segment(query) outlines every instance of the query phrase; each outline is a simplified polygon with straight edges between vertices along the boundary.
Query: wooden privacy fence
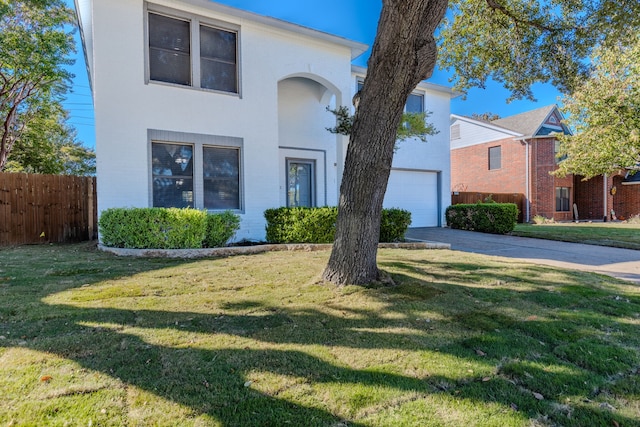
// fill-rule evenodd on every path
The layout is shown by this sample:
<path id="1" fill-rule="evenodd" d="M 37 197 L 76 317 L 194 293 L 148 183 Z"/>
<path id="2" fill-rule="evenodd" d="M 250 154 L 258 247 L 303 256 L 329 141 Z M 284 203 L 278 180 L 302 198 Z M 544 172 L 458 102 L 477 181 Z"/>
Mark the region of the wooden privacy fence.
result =
<path id="1" fill-rule="evenodd" d="M 28 174 L 0 173 L 0 245 L 13 245 L 46 242 L 74 242 L 95 239 L 97 234 L 97 217 L 95 177 L 86 177 Z"/>
<path id="2" fill-rule="evenodd" d="M 518 207 L 519 213 L 518 222 L 521 223 L 524 221 L 524 216 L 525 198 L 524 194 L 518 193 L 491 193 L 469 192 L 452 192 L 452 204 L 473 204 L 484 200 L 489 197 L 494 201 L 498 203 L 514 203 Z"/>

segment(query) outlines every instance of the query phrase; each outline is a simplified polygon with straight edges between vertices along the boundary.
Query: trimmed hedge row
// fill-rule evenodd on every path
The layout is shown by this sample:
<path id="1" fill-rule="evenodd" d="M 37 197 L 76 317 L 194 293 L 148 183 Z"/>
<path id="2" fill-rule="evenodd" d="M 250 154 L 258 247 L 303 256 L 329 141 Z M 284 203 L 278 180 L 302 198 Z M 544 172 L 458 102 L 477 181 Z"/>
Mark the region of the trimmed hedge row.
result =
<path id="1" fill-rule="evenodd" d="M 267 221 L 266 232 L 266 240 L 272 243 L 333 243 L 335 232 L 335 225 L 338 211 L 337 207 L 325 207 L 309 208 L 299 207 L 293 208 L 282 207 L 265 210 L 264 215 Z M 407 229 L 411 222 L 411 213 L 405 210 L 393 208 L 391 209 L 383 209 L 382 213 L 380 235 L 380 242 L 391 242 L 403 240 Z"/>
<path id="2" fill-rule="evenodd" d="M 184 209 L 172 208 L 113 208 L 106 210 L 102 213 L 98 224 L 102 243 L 107 246 L 121 248 L 150 249 L 187 249 L 224 246 L 239 228 L 240 221 L 239 217 L 231 212 L 209 214 L 205 211 L 188 208 Z"/>
<path id="3" fill-rule="evenodd" d="M 511 232 L 515 227 L 519 213 L 516 205 L 511 203 L 477 203 L 475 204 L 461 204 L 449 206 L 446 210 L 446 217 L 447 225 L 454 229 L 477 231 L 496 234 L 505 234 Z"/>

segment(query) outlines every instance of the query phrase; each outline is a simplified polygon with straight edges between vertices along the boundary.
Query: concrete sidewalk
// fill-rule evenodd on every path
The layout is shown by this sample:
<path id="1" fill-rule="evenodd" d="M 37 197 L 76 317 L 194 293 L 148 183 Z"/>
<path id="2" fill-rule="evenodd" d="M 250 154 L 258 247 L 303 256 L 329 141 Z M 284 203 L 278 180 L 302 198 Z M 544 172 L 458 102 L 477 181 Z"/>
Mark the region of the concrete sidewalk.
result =
<path id="1" fill-rule="evenodd" d="M 599 273 L 640 284 L 640 251 L 608 247 L 554 241 L 530 238 L 497 235 L 444 228 L 413 228 L 408 230 L 406 236 L 407 240 L 432 241 L 451 244 L 451 250 L 456 250 L 512 258 L 525 262 Z"/>

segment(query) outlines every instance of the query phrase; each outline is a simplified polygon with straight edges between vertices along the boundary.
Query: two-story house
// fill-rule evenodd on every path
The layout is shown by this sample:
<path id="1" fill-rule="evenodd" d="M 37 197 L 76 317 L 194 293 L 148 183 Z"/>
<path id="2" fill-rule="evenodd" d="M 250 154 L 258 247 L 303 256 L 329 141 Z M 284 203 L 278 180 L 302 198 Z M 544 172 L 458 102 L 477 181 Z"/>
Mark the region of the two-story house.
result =
<path id="1" fill-rule="evenodd" d="M 563 123 L 563 117 L 557 106 L 552 105 L 492 121 L 485 121 L 457 115 L 451 115 L 451 192 L 470 192 L 504 194 L 508 193 L 524 195 L 525 200 L 523 220 L 529 223 L 536 214 L 555 221 L 619 219 L 640 214 L 640 175 L 629 175 L 624 171 L 611 176 L 599 176 L 586 180 L 581 176 L 568 175 L 564 177 L 558 177 L 551 174 L 562 159 L 557 156 L 559 142 L 556 135 L 571 133 Z"/>
<path id="2" fill-rule="evenodd" d="M 312 29 L 204 0 L 75 0 L 94 100 L 96 137 L 98 211 L 114 207 L 187 206 L 214 211 L 230 209 L 241 216 L 241 228 L 235 239 L 263 239 L 265 230 L 264 209 L 281 206 L 314 206 L 337 205 L 348 138 L 326 131 L 336 120 L 325 108 L 349 105 L 367 69 L 352 66 L 352 60 L 367 50 L 367 45 Z M 411 111 L 429 110 L 439 134 L 429 138 L 429 142 L 409 141 L 400 143 L 394 161 L 384 206 L 410 209 L 414 226 L 442 226 L 444 211 L 450 201 L 449 113 L 452 90 L 425 82 L 419 85 L 406 104 Z"/>
<path id="3" fill-rule="evenodd" d="M 554 134 L 570 132 L 562 123 L 563 117 L 555 105 L 542 108 L 489 122 L 458 115 L 451 115 L 451 133 L 452 191 L 492 193 L 516 193 L 525 195 L 525 222 L 538 215 L 557 220 L 571 220 L 573 216 L 572 208 L 574 195 L 573 186 L 573 176 L 556 177 L 549 174 L 557 168 L 557 154 L 558 142 Z"/>

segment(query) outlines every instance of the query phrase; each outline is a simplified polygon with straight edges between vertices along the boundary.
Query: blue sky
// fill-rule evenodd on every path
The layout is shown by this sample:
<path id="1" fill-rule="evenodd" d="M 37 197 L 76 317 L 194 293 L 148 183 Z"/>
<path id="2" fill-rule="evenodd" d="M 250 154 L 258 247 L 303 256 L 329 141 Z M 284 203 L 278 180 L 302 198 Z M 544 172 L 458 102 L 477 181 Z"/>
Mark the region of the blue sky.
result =
<path id="1" fill-rule="evenodd" d="M 382 2 L 369 0 L 221 0 L 219 3 L 284 20 L 372 45 L 374 40 Z M 456 114 L 469 115 L 476 113 L 492 112 L 503 117 L 519 113 L 558 102 L 559 93 L 550 85 L 534 85 L 534 92 L 537 102 L 523 100 L 506 103 L 509 93 L 497 84 L 491 84 L 485 89 L 472 89 L 467 95 L 466 99 L 458 98 L 452 101 L 451 111 Z M 71 70 L 75 75 L 72 92 L 68 97 L 65 105 L 70 112 L 70 123 L 74 125 L 78 131 L 78 139 L 92 148 L 95 144 L 92 100 L 79 38 L 76 34 L 78 52 L 75 64 Z M 450 73 L 437 69 L 429 82 L 450 86 Z M 368 52 L 353 62 L 365 67 L 368 56 Z M 67 4 L 73 8 L 73 0 L 66 0 Z"/>

